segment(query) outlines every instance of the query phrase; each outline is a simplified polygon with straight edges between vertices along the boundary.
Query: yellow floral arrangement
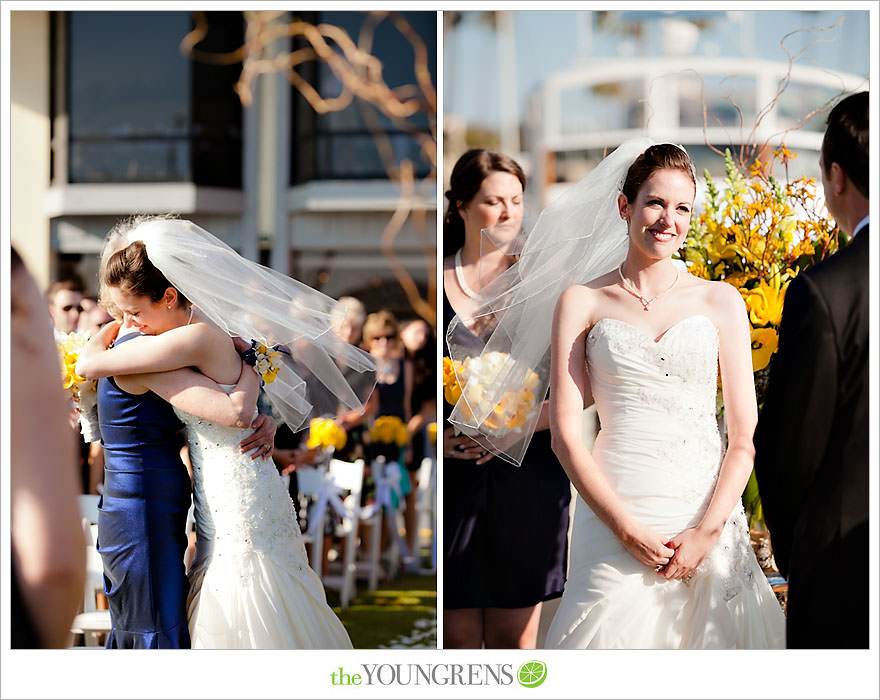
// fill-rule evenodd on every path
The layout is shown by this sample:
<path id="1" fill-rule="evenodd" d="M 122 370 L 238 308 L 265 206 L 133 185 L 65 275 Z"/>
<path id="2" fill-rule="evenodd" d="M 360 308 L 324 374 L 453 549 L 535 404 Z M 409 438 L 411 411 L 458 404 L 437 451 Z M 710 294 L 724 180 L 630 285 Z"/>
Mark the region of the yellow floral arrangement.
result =
<path id="1" fill-rule="evenodd" d="M 346 445 L 347 439 L 346 431 L 332 419 L 326 418 L 312 418 L 310 422 L 309 436 L 307 442 L 307 448 L 312 449 L 319 448 L 340 450 Z"/>
<path id="2" fill-rule="evenodd" d="M 437 445 L 437 422 L 432 422 L 427 424 L 426 428 L 428 437 L 431 445 Z"/>
<path id="3" fill-rule="evenodd" d="M 782 144 L 768 164 L 756 158 L 746 170 L 736 165 L 729 150 L 725 151 L 725 174 L 723 191 L 718 188 L 707 171 L 704 175 L 706 182 L 706 200 L 698 216 L 692 220 L 685 247 L 678 255 L 685 262 L 690 273 L 707 280 L 723 280 L 735 286 L 743 297 L 748 309 L 751 328 L 753 366 L 759 403 L 763 400 L 767 368 L 778 344 L 778 329 L 781 319 L 785 293 L 789 283 L 800 271 L 834 252 L 838 246 L 838 229 L 816 197 L 817 185 L 815 178 L 803 177 L 788 182 L 788 162 L 797 157 Z M 780 161 L 786 169 L 786 183 L 779 182 L 771 173 L 773 166 Z"/>
<path id="4" fill-rule="evenodd" d="M 691 274 L 709 280 L 723 280 L 737 288 L 746 303 L 751 328 L 752 356 L 757 401 L 760 407 L 765 396 L 771 358 L 778 346 L 778 333 L 786 291 L 790 282 L 799 272 L 836 251 L 842 236 L 822 203 L 817 200 L 817 181 L 805 176 L 789 182 L 788 163 L 797 156 L 782 144 L 767 164 L 756 158 L 749 167 L 737 166 L 729 150 L 725 150 L 725 175 L 723 188 L 718 188 L 706 170 L 706 199 L 698 215 L 692 219 L 685 247 L 678 254 Z M 750 514 L 750 525 L 763 518 L 755 477 L 753 472 L 743 496 L 744 505 Z M 782 183 L 771 174 L 776 163 L 781 163 L 786 170 L 786 182 Z M 719 394 L 719 412 L 723 410 Z"/>
<path id="5" fill-rule="evenodd" d="M 445 356 L 443 362 L 443 381 L 444 399 L 453 406 L 464 393 L 465 402 L 460 408 L 465 420 L 473 420 L 473 409 L 480 415 L 486 415 L 482 425 L 492 431 L 498 433 L 516 429 L 524 425 L 539 405 L 534 392 L 539 382 L 539 376 L 531 369 L 517 367 L 515 361 L 506 353 L 496 351 L 469 358 L 460 362 Z M 523 372 L 522 390 L 508 392 L 490 409 L 486 402 L 490 400 L 486 387 L 492 386 L 499 377 L 504 376 L 511 371 Z"/>
<path id="6" fill-rule="evenodd" d="M 57 338 L 56 345 L 61 366 L 63 387 L 74 401 L 79 415 L 80 431 L 86 441 L 91 442 L 100 440 L 100 431 L 97 410 L 97 379 L 86 379 L 77 374 L 76 367 L 79 356 L 89 339 L 89 333 L 81 331 L 73 331 Z"/>
<path id="7" fill-rule="evenodd" d="M 63 388 L 68 391 L 75 400 L 79 400 L 81 388 L 94 388 L 96 381 L 84 379 L 76 373 L 76 366 L 79 355 L 88 341 L 88 334 L 82 331 L 74 331 L 56 339 L 56 344 L 61 364 Z"/>
<path id="8" fill-rule="evenodd" d="M 409 437 L 406 426 L 402 420 L 396 416 L 384 415 L 378 417 L 375 421 L 369 432 L 369 436 L 372 443 L 379 443 L 394 444 L 401 447 L 407 444 Z"/>

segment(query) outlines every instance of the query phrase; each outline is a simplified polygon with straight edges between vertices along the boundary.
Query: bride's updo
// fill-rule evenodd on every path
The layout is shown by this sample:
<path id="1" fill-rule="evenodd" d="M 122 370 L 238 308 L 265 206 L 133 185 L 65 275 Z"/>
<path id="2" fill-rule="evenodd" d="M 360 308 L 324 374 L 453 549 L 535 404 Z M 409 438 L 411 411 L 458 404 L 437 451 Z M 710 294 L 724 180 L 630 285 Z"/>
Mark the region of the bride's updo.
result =
<path id="1" fill-rule="evenodd" d="M 656 171 L 666 169 L 680 170 L 688 175 L 696 188 L 696 181 L 694 165 L 686 152 L 680 147 L 673 144 L 666 143 L 653 145 L 639 155 L 629 168 L 621 190 L 628 202 L 633 202 L 643 184 Z"/>
<path id="2" fill-rule="evenodd" d="M 108 292 L 108 287 L 118 287 L 135 296 L 148 296 L 153 303 L 161 300 L 168 288 L 173 286 L 159 269 L 155 267 L 149 259 L 145 244 L 138 240 L 126 245 L 123 236 L 144 222 L 170 217 L 135 217 L 121 222 L 114 227 L 108 238 L 108 243 L 101 260 L 100 289 L 100 302 L 116 317 L 116 310 Z M 178 289 L 178 308 L 185 305 L 189 302 Z"/>
<path id="3" fill-rule="evenodd" d="M 456 162 L 450 176 L 450 188 L 444 193 L 447 200 L 447 209 L 444 219 L 443 238 L 443 249 L 445 255 L 453 254 L 465 244 L 465 226 L 458 210 L 459 206 L 468 204 L 480 189 L 483 181 L 494 172 L 505 172 L 515 176 L 521 183 L 524 192 L 526 188 L 526 177 L 520 165 L 512 158 L 496 151 L 480 148 L 467 150 Z"/>

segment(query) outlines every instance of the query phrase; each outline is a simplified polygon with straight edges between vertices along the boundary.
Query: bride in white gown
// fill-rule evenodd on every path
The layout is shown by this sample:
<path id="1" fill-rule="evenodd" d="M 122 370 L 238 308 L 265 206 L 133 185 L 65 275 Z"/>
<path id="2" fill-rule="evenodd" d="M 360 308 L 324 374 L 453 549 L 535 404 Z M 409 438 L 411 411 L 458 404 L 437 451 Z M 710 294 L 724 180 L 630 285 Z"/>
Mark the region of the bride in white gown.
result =
<path id="1" fill-rule="evenodd" d="M 343 342 L 333 331 L 336 302 L 292 280 L 245 260 L 208 233 L 187 221 L 155 218 L 123 225 L 111 234 L 101 265 L 102 297 L 109 298 L 130 326 L 145 334 L 109 349 L 119 324 L 109 325 L 93 338 L 80 357 L 80 364 L 92 376 L 144 374 L 191 366 L 215 381 L 228 394 L 242 366 L 231 336 L 256 337 L 296 357 L 283 360 L 277 374 L 259 360 L 254 364 L 276 409 L 295 430 L 309 414 L 311 398 L 323 387 L 350 409 L 362 408 L 362 400 L 373 385 L 360 381 L 357 395 L 343 377 L 343 369 L 369 373 L 376 367 L 367 354 Z M 188 575 L 191 589 L 186 605 L 192 648 L 352 648 L 346 630 L 327 603 L 321 580 L 309 565 L 292 502 L 271 458 L 271 445 L 261 445 L 256 455 L 242 453 L 239 444 L 250 431 L 214 423 L 174 408 L 184 426 L 193 470 L 193 494 L 197 536 L 196 553 Z M 313 380 L 307 391 L 295 368 Z"/>
<path id="2" fill-rule="evenodd" d="M 548 633 L 546 646 L 561 648 L 771 648 L 784 646 L 784 616 L 753 554 L 740 497 L 753 465 L 752 437 L 757 417 L 752 371 L 749 329 L 744 302 L 733 285 L 704 281 L 676 268 L 670 259 L 687 234 L 696 189 L 690 158 L 678 147 L 664 143 L 650 147 L 629 168 L 618 202 L 619 216 L 628 223 L 627 257 L 616 269 L 584 285 L 573 285 L 562 294 L 556 306 L 551 351 L 551 424 L 555 450 L 578 492 L 572 536 L 569 574 L 561 602 Z M 591 453 L 581 440 L 581 412 L 594 399 L 602 426 Z M 723 452 L 715 415 L 719 365 L 722 379 L 728 447 Z"/>
<path id="3" fill-rule="evenodd" d="M 511 357 L 494 376 L 483 378 L 479 403 L 466 404 L 464 391 L 451 417 L 461 429 L 513 463 L 521 461 L 538 417 L 534 409 L 521 427 L 501 431 L 491 409 L 522 395 L 523 375 L 537 378 L 533 395 L 540 400 L 549 392 L 553 449 L 578 493 L 571 536 L 569 569 L 564 593 L 545 641 L 550 648 L 771 648 L 784 646 L 784 615 L 752 551 L 740 498 L 753 466 L 752 437 L 757 418 L 748 321 L 744 301 L 731 284 L 701 280 L 676 267 L 671 257 L 686 240 L 697 184 L 692 163 L 682 148 L 645 139 L 628 140 L 545 208 L 527 237 L 518 262 L 486 289 L 478 316 L 491 317 L 497 326 L 481 352 Z M 591 452 L 582 440 L 583 410 L 595 401 L 602 426 Z M 725 450 L 715 416 L 719 368 L 722 381 L 727 438 Z"/>
<path id="4" fill-rule="evenodd" d="M 350 648 L 351 643 L 340 621 L 327 605 L 322 582 L 309 564 L 293 505 L 273 461 L 269 456 L 253 460 L 235 448 L 249 431 L 209 422 L 175 408 L 175 412 L 184 424 L 193 472 L 193 499 L 195 510 L 197 539 L 195 556 L 189 571 L 190 593 L 186 604 L 192 648 L 230 648 L 295 649 Z M 227 391 L 231 386 L 219 385 Z"/>

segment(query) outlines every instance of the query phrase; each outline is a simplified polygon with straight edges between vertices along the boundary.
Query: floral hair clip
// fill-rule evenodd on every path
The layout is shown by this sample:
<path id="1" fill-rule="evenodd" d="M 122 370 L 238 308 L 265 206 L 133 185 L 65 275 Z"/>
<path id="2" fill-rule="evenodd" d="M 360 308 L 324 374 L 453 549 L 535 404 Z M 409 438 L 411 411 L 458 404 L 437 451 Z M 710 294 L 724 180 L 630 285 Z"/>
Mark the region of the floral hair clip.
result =
<path id="1" fill-rule="evenodd" d="M 282 365 L 281 353 L 290 354 L 284 346 L 280 345 L 269 346 L 252 339 L 251 347 L 242 354 L 245 363 L 254 367 L 255 372 L 260 375 L 262 383 L 273 383 Z"/>

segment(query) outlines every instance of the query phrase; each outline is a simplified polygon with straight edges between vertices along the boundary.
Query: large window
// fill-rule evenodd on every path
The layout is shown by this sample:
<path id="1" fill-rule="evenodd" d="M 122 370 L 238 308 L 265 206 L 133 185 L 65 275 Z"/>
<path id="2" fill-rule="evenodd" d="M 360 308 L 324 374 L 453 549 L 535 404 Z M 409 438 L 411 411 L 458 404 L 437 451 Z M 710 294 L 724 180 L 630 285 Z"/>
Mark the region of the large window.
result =
<path id="1" fill-rule="evenodd" d="M 220 66 L 197 62 L 181 52 L 181 41 L 194 25 L 189 12 L 127 11 L 104 12 L 80 11 L 66 13 L 66 95 L 59 108 L 68 114 L 66 181 L 73 183 L 119 182 L 193 182 L 199 185 L 241 187 L 241 105 L 233 89 L 242 65 Z M 244 30 L 241 12 L 211 12 L 207 14 L 208 32 L 197 48 L 212 52 L 233 51 L 243 43 Z"/>
<path id="2" fill-rule="evenodd" d="M 293 125 L 291 182 L 296 184 L 315 179 L 382 179 L 388 176 L 380 157 L 374 132 L 382 133 L 390 145 L 394 163 L 408 157 L 415 164 L 417 176 L 423 177 L 430 173 L 431 164 L 420 152 L 420 144 L 412 134 L 357 99 L 342 111 L 317 114 L 297 90 L 293 88 Z M 381 61 L 383 78 L 391 88 L 415 83 L 413 46 L 395 27 L 389 18 L 385 18 L 377 25 L 373 36 L 371 53 Z M 436 83 L 436 12 L 403 12 L 402 14 L 427 48 L 432 82 Z M 339 11 L 301 14 L 302 19 L 315 23 L 327 23 L 343 28 L 356 43 L 364 23 L 372 21 L 365 12 Z M 303 76 L 325 97 L 339 95 L 341 88 L 340 82 L 325 63 L 311 63 L 301 67 Z M 429 131 L 428 115 L 421 113 L 406 121 L 415 131 Z"/>

